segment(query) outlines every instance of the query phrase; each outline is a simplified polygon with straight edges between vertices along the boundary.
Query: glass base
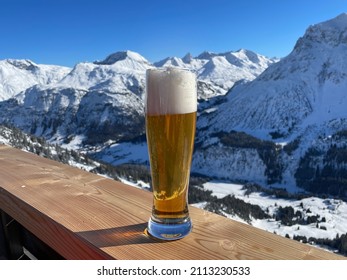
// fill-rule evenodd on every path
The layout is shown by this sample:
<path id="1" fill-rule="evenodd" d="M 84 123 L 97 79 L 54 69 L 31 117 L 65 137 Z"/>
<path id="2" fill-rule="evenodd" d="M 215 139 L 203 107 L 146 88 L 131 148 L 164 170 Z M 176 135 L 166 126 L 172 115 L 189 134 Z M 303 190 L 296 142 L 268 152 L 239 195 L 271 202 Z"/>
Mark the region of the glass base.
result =
<path id="1" fill-rule="evenodd" d="M 190 219 L 188 218 L 185 222 L 181 223 L 160 223 L 156 222 L 151 219 L 149 220 L 148 225 L 148 233 L 152 236 L 159 239 L 164 240 L 177 240 L 182 238 L 186 236 L 191 232 L 192 228 L 192 223 Z"/>

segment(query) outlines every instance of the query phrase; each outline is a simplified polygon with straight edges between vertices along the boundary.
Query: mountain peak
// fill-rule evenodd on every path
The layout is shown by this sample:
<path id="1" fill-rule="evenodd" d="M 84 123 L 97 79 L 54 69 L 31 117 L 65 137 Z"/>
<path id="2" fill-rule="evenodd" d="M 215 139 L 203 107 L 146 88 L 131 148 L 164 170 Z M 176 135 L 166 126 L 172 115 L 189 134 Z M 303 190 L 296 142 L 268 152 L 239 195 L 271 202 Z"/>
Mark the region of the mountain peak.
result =
<path id="1" fill-rule="evenodd" d="M 127 50 L 125 51 L 121 51 L 111 54 L 101 61 L 95 61 L 94 64 L 103 65 L 111 65 L 124 60 L 129 59 L 135 61 L 148 63 L 148 61 L 138 53 L 131 51 Z"/>
<path id="2" fill-rule="evenodd" d="M 176 57 L 168 57 L 158 62 L 155 62 L 154 65 L 156 67 L 181 67 L 186 68 L 185 63 L 189 64 L 191 62 L 186 60 L 184 61 L 183 59 Z"/>
<path id="3" fill-rule="evenodd" d="M 210 59 L 215 56 L 218 55 L 212 52 L 204 51 L 204 52 L 200 54 L 197 58 L 200 59 Z"/>
<path id="4" fill-rule="evenodd" d="M 316 24 L 309 26 L 305 33 L 303 37 L 299 38 L 296 45 L 295 45 L 294 49 L 300 49 L 307 46 L 310 47 L 312 43 L 325 43 L 331 46 L 336 46 L 340 44 L 347 44 L 347 13 L 344 13 L 332 19 Z"/>
<path id="5" fill-rule="evenodd" d="M 260 61 L 259 57 L 261 56 L 252 51 L 245 49 L 239 49 L 238 51 L 234 52 L 227 53 L 226 56 L 227 57 L 231 55 L 235 57 L 239 60 L 248 60 L 253 63 L 259 63 Z"/>
<path id="6" fill-rule="evenodd" d="M 323 27 L 328 28 L 338 29 L 341 31 L 345 31 L 347 27 L 347 13 L 343 13 L 334 18 L 321 23 L 315 25 L 325 26 Z"/>
<path id="7" fill-rule="evenodd" d="M 36 64 L 30 60 L 26 59 L 7 59 L 6 62 L 18 68 L 19 69 L 25 70 L 29 70 L 30 71 L 38 68 L 37 64 Z"/>
<path id="8" fill-rule="evenodd" d="M 244 49 L 242 48 L 237 51 L 235 52 L 238 53 L 243 54 L 247 56 L 248 57 L 258 56 L 259 55 L 254 52 L 247 49 Z"/>
<path id="9" fill-rule="evenodd" d="M 191 54 L 191 53 L 188 52 L 182 59 L 183 62 L 186 63 L 190 63 L 192 61 L 193 57 Z"/>

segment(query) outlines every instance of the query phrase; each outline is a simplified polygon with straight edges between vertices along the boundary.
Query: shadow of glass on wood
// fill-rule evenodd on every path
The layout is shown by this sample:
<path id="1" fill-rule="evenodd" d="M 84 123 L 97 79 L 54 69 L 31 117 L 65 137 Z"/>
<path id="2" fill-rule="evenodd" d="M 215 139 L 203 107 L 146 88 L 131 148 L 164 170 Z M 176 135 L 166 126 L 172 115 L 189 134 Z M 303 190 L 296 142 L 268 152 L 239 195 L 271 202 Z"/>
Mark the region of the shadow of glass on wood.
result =
<path id="1" fill-rule="evenodd" d="M 98 248 L 119 246 L 130 245 L 134 244 L 157 243 L 164 242 L 164 241 L 156 239 L 148 234 L 147 229 L 147 223 L 141 223 L 122 227 L 101 229 L 97 230 L 78 232 L 77 234 L 87 240 Z"/>

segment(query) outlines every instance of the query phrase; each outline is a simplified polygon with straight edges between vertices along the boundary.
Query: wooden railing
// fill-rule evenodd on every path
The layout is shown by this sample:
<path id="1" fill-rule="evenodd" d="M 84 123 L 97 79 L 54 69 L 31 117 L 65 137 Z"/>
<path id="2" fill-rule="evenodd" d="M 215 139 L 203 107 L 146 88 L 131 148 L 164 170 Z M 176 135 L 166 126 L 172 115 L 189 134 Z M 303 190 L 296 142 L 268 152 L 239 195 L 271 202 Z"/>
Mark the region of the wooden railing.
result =
<path id="1" fill-rule="evenodd" d="M 254 227 L 190 206 L 190 212 L 194 225 L 192 233 L 182 240 L 170 242 L 157 241 L 148 236 L 145 231 L 147 222 L 151 212 L 152 196 L 150 192 L 138 189 L 124 184 L 19 150 L 0 144 L 0 209 L 36 238 L 63 258 L 68 259 L 345 259 L 344 257 L 261 230 Z"/>

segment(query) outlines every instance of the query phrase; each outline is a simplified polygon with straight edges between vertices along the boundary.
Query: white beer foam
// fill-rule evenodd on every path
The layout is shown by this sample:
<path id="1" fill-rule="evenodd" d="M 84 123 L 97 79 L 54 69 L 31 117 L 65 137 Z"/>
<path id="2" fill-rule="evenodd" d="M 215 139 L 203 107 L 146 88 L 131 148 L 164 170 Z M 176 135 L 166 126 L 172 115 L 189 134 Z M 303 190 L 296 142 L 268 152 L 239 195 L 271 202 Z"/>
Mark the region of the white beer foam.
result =
<path id="1" fill-rule="evenodd" d="M 174 68 L 167 68 L 165 69 L 151 69 L 147 70 L 146 97 L 145 103 L 146 105 L 146 113 L 149 115 L 178 114 L 184 114 L 197 111 L 197 88 L 196 75 L 190 71 Z"/>

